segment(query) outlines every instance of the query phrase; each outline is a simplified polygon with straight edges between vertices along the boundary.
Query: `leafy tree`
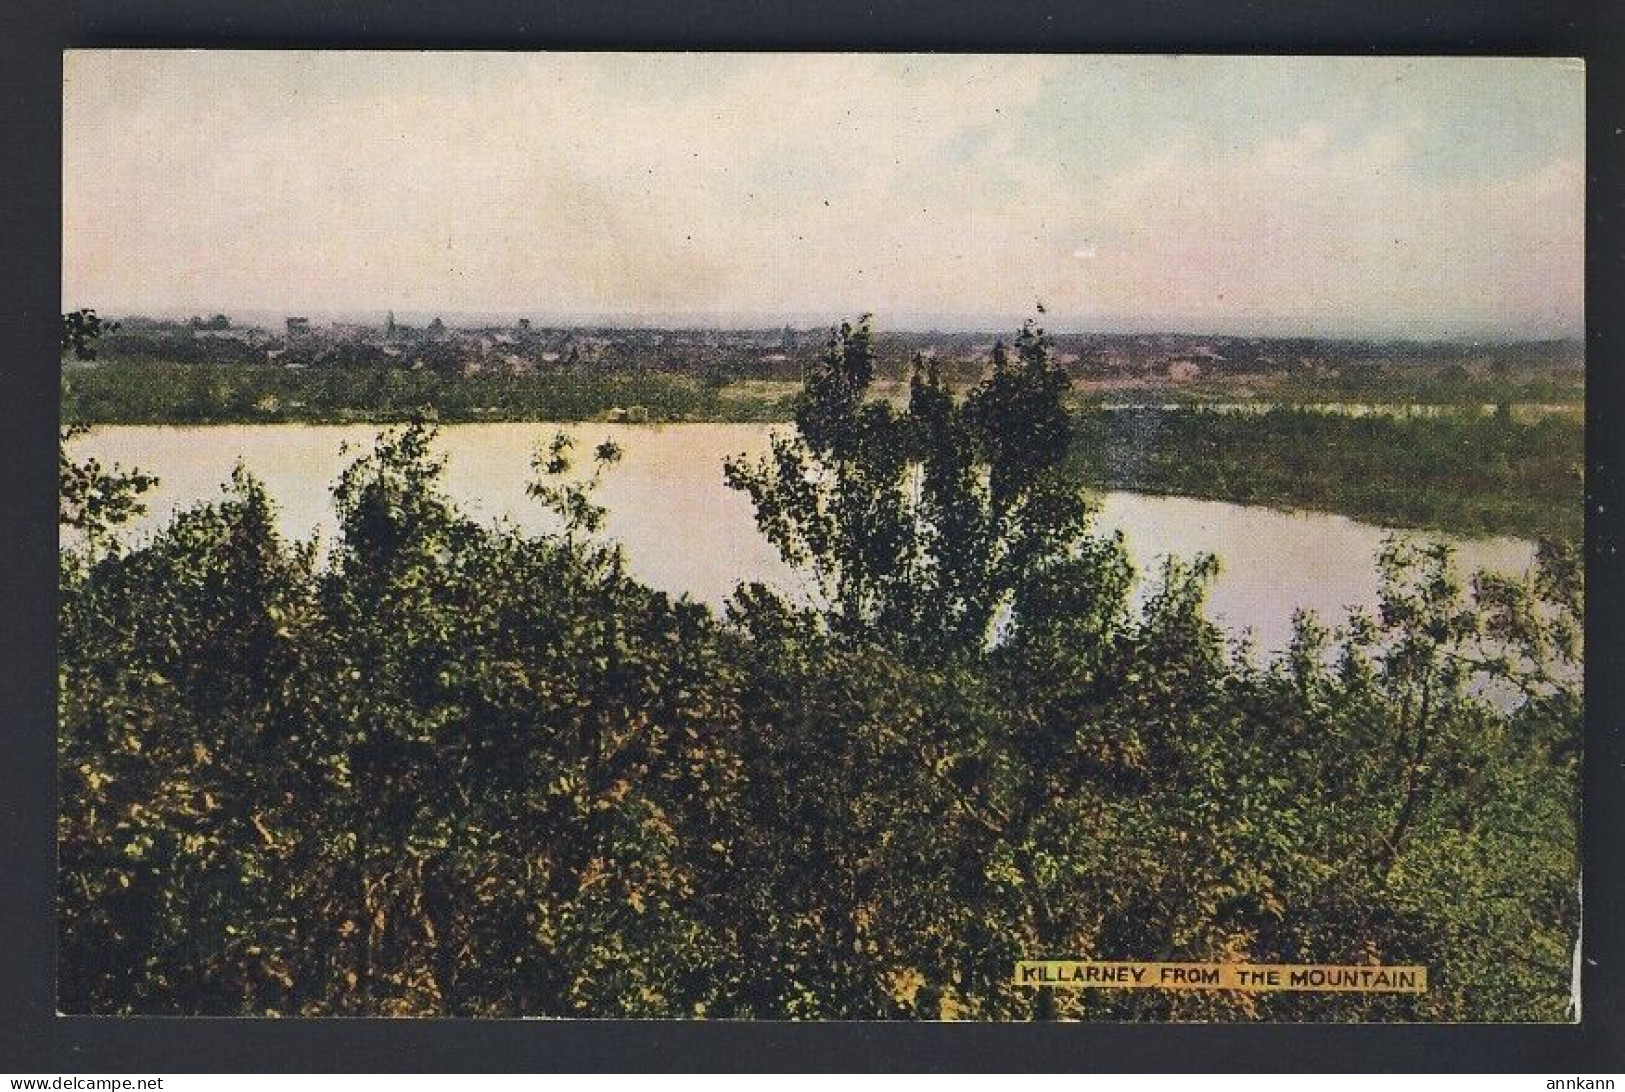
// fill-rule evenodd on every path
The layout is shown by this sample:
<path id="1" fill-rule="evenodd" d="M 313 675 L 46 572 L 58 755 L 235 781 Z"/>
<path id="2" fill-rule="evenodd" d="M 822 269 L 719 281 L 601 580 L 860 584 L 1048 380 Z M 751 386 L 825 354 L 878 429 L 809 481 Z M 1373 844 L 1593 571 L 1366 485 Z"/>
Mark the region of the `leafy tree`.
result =
<path id="1" fill-rule="evenodd" d="M 98 343 L 104 334 L 118 328 L 118 323 L 108 323 L 99 317 L 94 309 L 81 309 L 76 311 L 63 314 L 61 322 L 61 348 L 64 354 L 71 353 L 74 359 L 81 361 L 95 360 L 97 354 Z"/>
<path id="2" fill-rule="evenodd" d="M 157 484 L 157 478 L 135 470 L 126 470 L 116 465 L 106 469 L 96 458 L 78 462 L 68 453 L 71 442 L 85 431 L 84 426 L 66 426 L 59 431 L 59 525 L 82 535 L 91 543 L 100 544 L 106 540 L 107 533 L 145 510 L 139 497 Z"/>
<path id="3" fill-rule="evenodd" d="M 1063 400 L 1068 378 L 1052 361 L 1048 336 L 1030 322 L 1016 339 L 1014 353 L 999 343 L 991 375 L 961 402 L 954 400 L 934 360 L 916 359 L 907 412 L 865 398 L 875 371 L 870 319 L 835 330 L 820 362 L 809 371 L 792 434 L 775 435 L 770 454 L 757 462 L 736 459 L 727 465 L 728 483 L 752 497 L 759 527 L 789 563 L 811 573 L 825 620 L 836 634 L 877 636 L 943 652 L 979 649 L 989 640 L 994 621 L 1019 588 L 1068 554 L 1086 530 L 1087 509 L 1079 489 L 1061 474 L 1071 434 Z"/>

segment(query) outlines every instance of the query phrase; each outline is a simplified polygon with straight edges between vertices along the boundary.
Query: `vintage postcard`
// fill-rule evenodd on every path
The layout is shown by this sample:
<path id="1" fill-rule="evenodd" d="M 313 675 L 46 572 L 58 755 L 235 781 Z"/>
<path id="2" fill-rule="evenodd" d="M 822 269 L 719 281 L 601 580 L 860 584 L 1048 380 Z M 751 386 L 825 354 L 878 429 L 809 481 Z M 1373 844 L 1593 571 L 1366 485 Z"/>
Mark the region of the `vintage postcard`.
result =
<path id="1" fill-rule="evenodd" d="M 1585 66 L 1560 58 L 86 50 L 64 54 L 57 1006 L 64 1014 L 788 1020 L 1572 1022 L 1580 1018 Z"/>

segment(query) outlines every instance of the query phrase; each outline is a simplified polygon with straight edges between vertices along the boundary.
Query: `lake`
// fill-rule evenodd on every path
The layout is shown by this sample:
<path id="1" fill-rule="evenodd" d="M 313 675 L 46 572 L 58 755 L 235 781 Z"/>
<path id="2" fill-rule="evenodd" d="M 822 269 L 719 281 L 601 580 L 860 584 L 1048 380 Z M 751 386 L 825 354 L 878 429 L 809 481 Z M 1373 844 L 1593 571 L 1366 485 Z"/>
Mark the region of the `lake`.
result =
<path id="1" fill-rule="evenodd" d="M 763 452 L 774 426 L 747 424 L 640 425 L 498 423 L 445 425 L 436 444 L 448 457 L 444 488 L 465 513 L 484 520 L 506 519 L 535 531 L 555 524 L 525 492 L 534 450 L 558 430 L 573 437 L 581 464 L 598 441 L 611 437 L 623 448 L 623 460 L 607 473 L 597 499 L 609 510 L 604 533 L 624 543 L 631 573 L 654 587 L 719 606 L 741 580 L 762 580 L 793 592 L 799 583 L 756 530 L 748 498 L 724 486 L 721 466 L 727 456 Z M 1210 615 L 1235 634 L 1248 631 L 1264 650 L 1281 650 L 1290 638 L 1292 613 L 1306 607 L 1334 623 L 1352 606 L 1373 606 L 1377 589 L 1375 558 L 1387 530 L 1324 513 L 1294 513 L 1206 500 L 1115 492 L 1101 496 L 1097 527 L 1124 532 L 1133 561 L 1142 573 L 1153 571 L 1162 557 L 1213 553 L 1222 565 L 1210 597 Z M 123 532 L 133 541 L 164 524 L 176 510 L 217 497 L 239 459 L 261 480 L 278 507 L 279 526 L 290 538 L 331 537 L 336 526 L 328 490 L 342 469 L 373 441 L 378 426 L 113 426 L 97 428 L 73 442 L 72 453 L 154 473 L 161 482 L 147 497 L 148 511 Z M 1533 561 L 1533 544 L 1509 538 L 1457 540 L 1461 568 L 1522 571 Z"/>

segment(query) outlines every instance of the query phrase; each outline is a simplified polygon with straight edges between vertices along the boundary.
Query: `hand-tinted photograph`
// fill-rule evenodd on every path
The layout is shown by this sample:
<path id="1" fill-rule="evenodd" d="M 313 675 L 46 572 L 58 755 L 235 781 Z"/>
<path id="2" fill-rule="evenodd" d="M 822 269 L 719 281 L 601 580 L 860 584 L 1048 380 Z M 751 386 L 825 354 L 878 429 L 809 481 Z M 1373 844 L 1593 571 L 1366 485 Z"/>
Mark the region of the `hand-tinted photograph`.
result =
<path id="1" fill-rule="evenodd" d="M 1191 1022 L 1575 1022 L 1579 1017 L 1583 627 L 1585 66 L 1567 58 L 88 50 L 63 54 L 57 1005 L 67 1015 Z"/>

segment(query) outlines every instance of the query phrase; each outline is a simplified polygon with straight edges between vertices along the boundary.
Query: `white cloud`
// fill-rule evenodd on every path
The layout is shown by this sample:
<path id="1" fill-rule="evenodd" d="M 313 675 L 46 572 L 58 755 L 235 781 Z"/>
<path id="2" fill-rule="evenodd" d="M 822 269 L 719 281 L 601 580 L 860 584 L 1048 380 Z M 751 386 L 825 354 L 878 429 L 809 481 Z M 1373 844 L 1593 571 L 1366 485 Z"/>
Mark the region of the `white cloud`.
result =
<path id="1" fill-rule="evenodd" d="M 1086 130 L 1046 115 L 1087 59 L 822 55 L 632 57 L 476 55 L 70 54 L 65 105 L 64 300 L 105 306 L 407 308 L 551 312 L 628 311 L 916 315 L 1021 315 L 1041 296 L 1059 319 L 1364 325 L 1574 323 L 1580 306 L 1580 165 L 1562 158 L 1510 176 L 1427 177 L 1412 168 L 1428 142 L 1471 139 L 1401 114 L 1358 128 L 1346 117 L 1292 117 L 1262 143 L 1216 154 L 1200 132 L 1157 148 L 1113 121 L 1114 102 L 1099 103 Z M 1083 169 L 1108 144 L 1122 165 Z"/>
<path id="2" fill-rule="evenodd" d="M 1412 125 L 1384 128 L 1355 141 L 1337 140 L 1322 127 L 1309 125 L 1253 155 L 1239 154 L 1210 158 L 1184 148 L 1170 149 L 1111 179 L 1078 205 L 1077 227 L 1115 243 L 1070 290 L 1046 288 L 1059 310 L 1203 321 L 1216 316 L 1229 328 L 1311 327 L 1412 329 L 1423 332 L 1525 329 L 1571 331 L 1580 328 L 1583 291 L 1583 177 L 1578 163 L 1564 159 L 1507 179 L 1421 177 L 1407 167 L 1418 135 Z"/>

